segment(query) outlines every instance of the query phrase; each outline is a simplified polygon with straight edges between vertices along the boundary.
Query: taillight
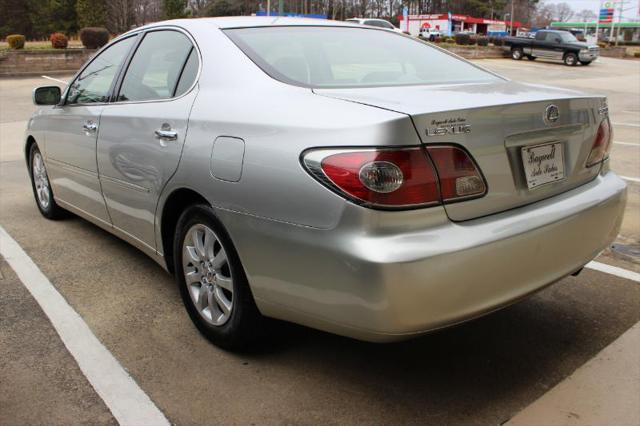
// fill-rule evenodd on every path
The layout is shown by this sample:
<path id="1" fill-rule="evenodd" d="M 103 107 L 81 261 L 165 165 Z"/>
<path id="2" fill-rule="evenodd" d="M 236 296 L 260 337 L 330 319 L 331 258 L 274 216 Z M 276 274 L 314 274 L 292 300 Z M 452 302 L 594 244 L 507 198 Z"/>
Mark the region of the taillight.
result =
<path id="1" fill-rule="evenodd" d="M 304 164 L 309 172 L 328 187 L 357 203 L 373 207 L 390 208 L 411 208 L 435 205 L 458 199 L 484 195 L 486 188 L 484 181 L 474 163 L 464 150 L 451 146 L 439 146 L 428 148 L 430 155 L 433 149 L 435 166 L 423 147 L 391 149 L 323 149 L 308 151 L 303 157 Z"/>
<path id="2" fill-rule="evenodd" d="M 593 143 L 591 151 L 587 160 L 586 166 L 589 167 L 596 165 L 608 158 L 611 147 L 612 135 L 612 129 L 610 124 L 608 118 L 605 118 L 600 125 L 597 131 L 595 139 Z"/>
<path id="3" fill-rule="evenodd" d="M 438 145 L 426 147 L 436 167 L 438 173 L 442 198 L 444 203 L 463 199 L 474 198 L 486 194 L 486 186 L 483 177 L 471 158 L 465 151 L 456 146 Z"/>

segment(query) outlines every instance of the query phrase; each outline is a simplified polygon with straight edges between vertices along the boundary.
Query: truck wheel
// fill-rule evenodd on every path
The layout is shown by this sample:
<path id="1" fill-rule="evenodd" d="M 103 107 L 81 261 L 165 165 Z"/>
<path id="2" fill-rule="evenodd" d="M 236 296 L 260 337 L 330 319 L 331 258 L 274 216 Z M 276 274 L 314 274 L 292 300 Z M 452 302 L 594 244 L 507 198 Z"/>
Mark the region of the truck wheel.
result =
<path id="1" fill-rule="evenodd" d="M 528 55 L 526 56 L 528 60 L 532 61 L 536 60 L 536 57 L 531 55 Z"/>
<path id="2" fill-rule="evenodd" d="M 523 51 L 521 48 L 513 48 L 511 52 L 512 58 L 515 60 L 522 60 L 523 56 L 524 56 Z"/>
<path id="3" fill-rule="evenodd" d="M 564 58 L 564 61 L 565 65 L 569 66 L 573 66 L 577 65 L 578 61 L 578 58 L 576 54 L 574 53 L 567 53 Z"/>
<path id="4" fill-rule="evenodd" d="M 592 61 L 581 61 L 580 63 L 584 66 L 586 66 L 590 65 Z"/>

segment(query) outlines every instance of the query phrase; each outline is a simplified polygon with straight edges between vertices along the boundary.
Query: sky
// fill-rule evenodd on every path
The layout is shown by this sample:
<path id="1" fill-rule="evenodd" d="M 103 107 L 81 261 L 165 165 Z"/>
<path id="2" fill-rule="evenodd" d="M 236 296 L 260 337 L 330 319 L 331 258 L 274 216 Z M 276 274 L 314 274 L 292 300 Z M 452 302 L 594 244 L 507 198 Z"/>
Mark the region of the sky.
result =
<path id="1" fill-rule="evenodd" d="M 600 5 L 606 1 L 611 1 L 613 4 L 613 0 L 546 0 L 545 3 L 560 3 L 564 2 L 567 3 L 577 12 L 581 11 L 588 8 L 596 13 Z M 623 18 L 632 19 L 638 19 L 638 4 L 639 0 L 624 0 L 624 4 L 623 9 L 627 9 L 623 13 Z M 616 13 L 616 19 L 617 17 L 617 11 Z"/>

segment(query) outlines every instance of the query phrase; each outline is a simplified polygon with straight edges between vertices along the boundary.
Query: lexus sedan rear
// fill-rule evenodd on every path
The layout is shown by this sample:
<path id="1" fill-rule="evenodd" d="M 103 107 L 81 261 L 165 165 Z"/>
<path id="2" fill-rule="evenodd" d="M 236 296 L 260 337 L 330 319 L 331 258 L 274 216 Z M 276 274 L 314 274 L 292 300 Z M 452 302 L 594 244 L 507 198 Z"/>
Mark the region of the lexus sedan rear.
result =
<path id="1" fill-rule="evenodd" d="M 55 87 L 37 88 L 33 97 L 41 107 L 28 123 L 25 150 L 37 205 L 44 216 L 55 219 L 71 211 L 133 244 L 175 275 L 188 314 L 203 334 L 222 347 L 237 348 L 255 340 L 268 316 L 364 340 L 381 342 L 407 338 L 483 315 L 520 299 L 582 268 L 617 237 L 626 200 L 626 186 L 608 167 L 612 133 L 605 97 L 510 81 L 429 44 L 404 35 L 349 23 L 281 18 L 226 18 L 160 22 L 121 35 L 96 54 L 62 93 Z"/>

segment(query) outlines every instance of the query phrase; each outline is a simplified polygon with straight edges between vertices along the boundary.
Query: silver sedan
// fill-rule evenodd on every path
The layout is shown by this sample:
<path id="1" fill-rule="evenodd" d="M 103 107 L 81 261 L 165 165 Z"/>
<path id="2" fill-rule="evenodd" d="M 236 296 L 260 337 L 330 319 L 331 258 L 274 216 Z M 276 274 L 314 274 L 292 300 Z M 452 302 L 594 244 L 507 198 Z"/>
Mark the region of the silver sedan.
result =
<path id="1" fill-rule="evenodd" d="M 42 106 L 30 120 L 25 139 L 25 152 L 38 208 L 46 218 L 59 219 L 72 211 L 142 250 L 175 276 L 187 311 L 200 331 L 218 345 L 234 349 L 253 343 L 263 333 L 266 317 L 281 319 L 360 339 L 381 342 L 408 338 L 492 312 L 579 270 L 617 237 L 626 200 L 626 186 L 609 168 L 611 129 L 605 97 L 510 81 L 427 43 L 389 31 L 330 21 L 241 17 L 160 22 L 121 35 L 96 54 L 77 74 L 62 94 L 58 87 L 36 88 L 33 101 Z"/>

